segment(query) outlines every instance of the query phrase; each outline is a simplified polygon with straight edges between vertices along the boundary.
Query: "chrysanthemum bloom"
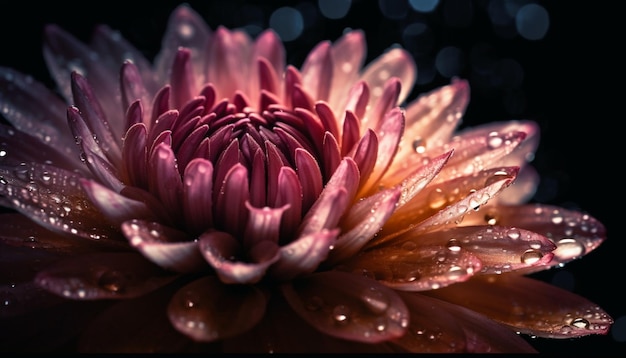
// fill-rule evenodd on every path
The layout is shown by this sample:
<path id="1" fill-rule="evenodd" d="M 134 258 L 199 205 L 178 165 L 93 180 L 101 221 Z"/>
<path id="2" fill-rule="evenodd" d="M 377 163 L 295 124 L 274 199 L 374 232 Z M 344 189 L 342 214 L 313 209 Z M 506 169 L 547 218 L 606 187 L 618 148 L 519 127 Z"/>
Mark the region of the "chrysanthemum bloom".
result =
<path id="1" fill-rule="evenodd" d="M 284 49 L 276 34 L 266 30 L 254 40 L 241 31 L 218 28 L 213 32 L 191 8 L 181 5 L 171 16 L 162 48 L 153 65 L 115 31 L 99 26 L 89 47 L 54 25 L 46 28 L 44 56 L 63 99 L 30 77 L 7 68 L 0 69 L 2 113 L 9 123 L 0 127 L 0 201 L 9 211 L 0 220 L 3 350 L 157 351 L 368 352 L 534 352 L 522 334 L 561 339 L 608 332 L 612 320 L 601 308 L 581 297 L 525 275 L 569 262 L 595 249 L 606 237 L 602 224 L 586 214 L 549 206 L 528 204 L 538 177 L 527 164 L 538 144 L 538 125 L 524 121 L 495 123 L 456 132 L 469 99 L 468 82 L 458 79 L 403 106 L 416 77 L 416 67 L 406 51 L 395 47 L 364 67 L 365 41 L 362 31 L 350 31 L 335 42 L 322 42 L 311 51 L 300 69 L 285 64 Z"/>

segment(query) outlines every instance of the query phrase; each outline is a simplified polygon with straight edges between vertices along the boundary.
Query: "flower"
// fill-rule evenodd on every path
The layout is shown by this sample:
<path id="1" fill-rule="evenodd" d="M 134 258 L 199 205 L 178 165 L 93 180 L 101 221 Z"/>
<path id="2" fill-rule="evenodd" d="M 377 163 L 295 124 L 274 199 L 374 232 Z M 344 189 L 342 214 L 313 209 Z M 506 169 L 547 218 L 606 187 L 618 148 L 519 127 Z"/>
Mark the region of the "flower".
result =
<path id="1" fill-rule="evenodd" d="M 538 179 L 529 162 L 538 143 L 538 126 L 530 121 L 510 121 L 457 130 L 469 100 L 469 84 L 461 78 L 403 105 L 416 78 L 416 66 L 406 51 L 394 47 L 364 67 L 365 35 L 356 29 L 334 42 L 322 42 L 309 53 L 301 69 L 285 64 L 284 46 L 271 30 L 252 40 L 245 32 L 219 27 L 213 32 L 191 8 L 182 4 L 171 15 L 161 49 L 153 64 L 116 32 L 100 25 L 88 46 L 54 25 L 46 27 L 45 58 L 63 99 L 30 77 L 9 68 L 0 68 L 0 101 L 7 124 L 0 126 L 0 203 L 12 211 L 2 214 L 0 235 L 4 306 L 0 309 L 3 325 L 13 329 L 1 339 L 3 350 L 77 350 L 87 352 L 165 351 L 380 352 L 525 352 L 535 351 L 519 333 L 550 338 L 565 338 L 607 333 L 613 319 L 587 299 L 527 276 L 563 264 L 593 251 L 605 238 L 604 226 L 588 214 L 546 205 L 528 204 Z"/>

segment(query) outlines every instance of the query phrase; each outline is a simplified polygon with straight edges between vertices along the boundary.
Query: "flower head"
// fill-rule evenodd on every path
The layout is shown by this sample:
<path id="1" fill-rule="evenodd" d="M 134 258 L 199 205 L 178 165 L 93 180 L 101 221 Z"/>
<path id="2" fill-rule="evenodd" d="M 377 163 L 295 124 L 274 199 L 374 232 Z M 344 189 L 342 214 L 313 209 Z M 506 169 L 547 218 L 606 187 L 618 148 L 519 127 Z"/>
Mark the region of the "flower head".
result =
<path id="1" fill-rule="evenodd" d="M 534 350 L 518 333 L 557 339 L 607 333 L 612 320 L 604 311 L 586 299 L 524 275 L 564 264 L 595 249 L 606 238 L 603 225 L 587 214 L 546 205 L 528 204 L 538 178 L 528 163 L 538 143 L 538 125 L 529 121 L 510 121 L 457 130 L 469 100 L 469 85 L 462 78 L 404 104 L 418 72 L 408 52 L 394 47 L 366 65 L 364 33 L 351 30 L 335 42 L 323 41 L 311 51 L 300 69 L 285 63 L 285 49 L 276 34 L 268 30 L 253 39 L 243 31 L 209 27 L 190 7 L 182 5 L 171 14 L 162 49 L 153 63 L 108 26 L 99 26 L 89 46 L 52 24 L 45 29 L 45 58 L 62 98 L 28 76 L 7 68 L 0 68 L 0 101 L 7 124 L 0 126 L 0 203 L 13 211 L 2 215 L 0 241 L 5 302 L 0 317 L 16 328 L 11 344 L 34 338 L 29 319 L 54 321 L 70 309 L 72 314 L 62 329 L 47 332 L 44 348 L 72 343 L 81 351 L 297 351 L 522 352 Z"/>

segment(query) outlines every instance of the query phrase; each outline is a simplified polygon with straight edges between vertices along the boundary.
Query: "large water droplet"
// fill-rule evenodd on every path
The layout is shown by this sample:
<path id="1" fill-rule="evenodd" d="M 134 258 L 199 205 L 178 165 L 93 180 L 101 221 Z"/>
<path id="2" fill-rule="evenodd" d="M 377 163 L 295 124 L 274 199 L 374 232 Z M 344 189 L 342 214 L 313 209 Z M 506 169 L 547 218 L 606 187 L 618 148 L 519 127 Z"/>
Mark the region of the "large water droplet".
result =
<path id="1" fill-rule="evenodd" d="M 538 250 L 534 249 L 528 249 L 522 254 L 521 258 L 521 262 L 525 264 L 531 265 L 535 263 L 540 260 L 543 256 L 542 252 Z"/>
<path id="2" fill-rule="evenodd" d="M 420 154 L 424 153 L 426 149 L 426 145 L 425 140 L 419 137 L 415 139 L 414 139 L 412 143 L 412 146 L 415 152 Z"/>
<path id="3" fill-rule="evenodd" d="M 581 329 L 585 329 L 589 328 L 590 324 L 591 323 L 587 320 L 583 318 L 576 318 L 571 322 L 571 326 Z"/>
<path id="4" fill-rule="evenodd" d="M 490 132 L 487 137 L 487 145 L 489 149 L 494 149 L 500 147 L 503 143 L 504 142 L 502 138 L 499 134 L 500 133 L 493 131 L 495 132 Z"/>
<path id="5" fill-rule="evenodd" d="M 446 245 L 447 249 L 452 252 L 458 252 L 461 250 L 461 246 L 459 241 L 457 239 L 451 238 Z"/>
<path id="6" fill-rule="evenodd" d="M 583 244 L 579 241 L 573 238 L 563 238 L 556 243 L 557 247 L 554 251 L 555 256 L 560 260 L 567 260 L 582 256 L 585 252 L 585 248 Z"/>

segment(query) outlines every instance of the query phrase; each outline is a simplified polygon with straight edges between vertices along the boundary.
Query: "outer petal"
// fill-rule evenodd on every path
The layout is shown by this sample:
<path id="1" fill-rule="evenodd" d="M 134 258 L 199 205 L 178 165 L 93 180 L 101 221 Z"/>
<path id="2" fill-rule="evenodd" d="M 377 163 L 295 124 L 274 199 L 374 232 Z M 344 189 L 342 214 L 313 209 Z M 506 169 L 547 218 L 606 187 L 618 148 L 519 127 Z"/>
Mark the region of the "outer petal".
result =
<path id="1" fill-rule="evenodd" d="M 607 334 L 610 326 L 613 321 L 609 315 L 596 305 L 582 297 L 538 280 L 516 275 L 479 276 L 465 283 L 430 292 L 426 294 L 457 304 L 462 305 L 502 323 L 511 326 L 514 330 L 533 335 L 550 338 L 567 338 L 583 336 L 593 334 Z"/>
<path id="2" fill-rule="evenodd" d="M 410 55 L 405 50 L 398 48 L 393 48 L 381 55 L 369 64 L 364 70 L 361 78 L 368 84 L 371 91 L 370 104 L 374 104 L 382 94 L 385 82 L 392 77 L 398 77 L 401 81 L 403 87 L 398 99 L 399 103 L 403 102 L 412 88 L 416 78 L 417 70 L 414 62 Z"/>
<path id="3" fill-rule="evenodd" d="M 273 277 L 279 280 L 287 280 L 305 274 L 311 273 L 326 259 L 336 240 L 339 230 L 333 230 L 324 229 L 306 235 L 302 235 L 297 239 L 291 243 L 280 248 L 280 258 L 272 267 L 270 272 Z"/>
<path id="4" fill-rule="evenodd" d="M 157 264 L 163 268 L 180 272 L 195 272 L 201 270 L 207 266 L 200 253 L 197 242 L 192 241 L 188 241 L 186 234 L 177 230 L 156 223 L 139 220 L 130 220 L 122 224 L 122 231 L 129 241 L 131 245 L 138 249 L 145 257 Z"/>
<path id="5" fill-rule="evenodd" d="M 548 266 L 533 266 L 535 270 L 540 270 L 555 266 L 559 266 L 565 263 L 583 256 L 596 249 L 606 239 L 606 229 L 599 221 L 587 214 L 554 206 L 538 204 L 531 204 L 523 206 L 488 206 L 482 209 L 475 215 L 468 216 L 467 221 L 463 221 L 463 225 L 485 225 L 483 224 L 506 226 L 533 231 L 546 237 L 553 241 L 557 248 L 554 252 L 554 257 Z"/>
<path id="6" fill-rule="evenodd" d="M 484 316 L 463 307 L 417 294 L 409 293 L 399 293 L 411 311 L 411 323 L 405 335 L 395 342 L 408 350 L 420 352 L 442 352 L 495 353 L 536 353 L 534 348 L 514 332 Z"/>
<path id="7" fill-rule="evenodd" d="M 40 286 L 62 297 L 79 300 L 124 299 L 143 295 L 172 281 L 176 276 L 168 274 L 135 253 L 93 253 L 74 258 L 67 258 L 41 271 L 35 278 L 35 282 Z"/>
<path id="8" fill-rule="evenodd" d="M 264 313 L 267 302 L 266 296 L 259 289 L 252 285 L 240 285 L 236 286 L 223 284 L 213 276 L 207 276 L 191 283 L 180 289 L 172 298 L 168 307 L 168 316 L 174 327 L 184 334 L 197 341 L 206 342 L 220 340 L 243 333 L 259 322 Z"/>
<path id="9" fill-rule="evenodd" d="M 349 340 L 373 343 L 381 342 L 400 337 L 404 334 L 409 323 L 409 313 L 407 307 L 394 291 L 378 284 L 367 278 L 337 271 L 330 271 L 313 274 L 282 286 L 282 291 L 288 303 L 301 317 L 318 330 L 336 337 Z"/>

